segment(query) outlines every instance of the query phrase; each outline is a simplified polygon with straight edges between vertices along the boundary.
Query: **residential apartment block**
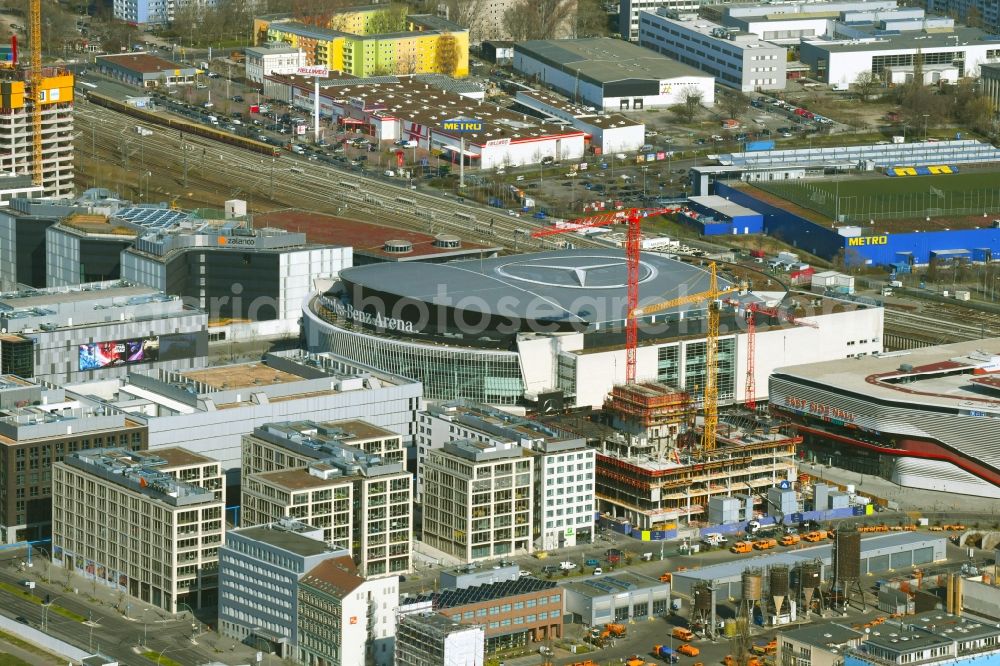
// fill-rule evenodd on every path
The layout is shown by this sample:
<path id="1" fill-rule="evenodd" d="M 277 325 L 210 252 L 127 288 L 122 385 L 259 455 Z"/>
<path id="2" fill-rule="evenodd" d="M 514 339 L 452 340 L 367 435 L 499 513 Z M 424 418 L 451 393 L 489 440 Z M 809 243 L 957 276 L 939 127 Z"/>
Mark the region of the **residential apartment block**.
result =
<path id="1" fill-rule="evenodd" d="M 595 451 L 587 447 L 584 439 L 558 430 L 544 424 L 488 406 L 464 401 L 457 401 L 438 405 L 431 405 L 418 415 L 417 441 L 417 484 L 419 501 L 429 452 L 443 447 L 446 442 L 464 439 L 492 445 L 514 445 L 522 447 L 534 459 L 535 495 L 532 537 L 536 540 L 535 546 L 546 549 L 575 545 L 589 540 L 593 525 L 595 478 Z"/>
<path id="2" fill-rule="evenodd" d="M 67 396 L 63 389 L 46 386 L 15 376 L 0 376 L 0 479 L 0 543 L 15 543 L 49 537 L 51 524 L 52 464 L 63 460 L 66 455 L 97 447 L 113 446 L 134 451 L 147 449 L 147 428 L 117 410 L 95 409 Z"/>
<path id="3" fill-rule="evenodd" d="M 219 462 L 180 448 L 166 448 L 153 452 L 131 452 L 120 447 L 74 452 L 53 465 L 52 564 L 64 567 L 174 614 L 186 606 L 193 608 L 216 606 L 218 586 L 218 552 L 223 541 L 225 504 L 218 496 L 223 483 Z M 178 480 L 182 475 L 206 486 Z"/>
<path id="4" fill-rule="evenodd" d="M 42 87 L 39 93 L 42 110 L 42 172 L 45 196 L 68 196 L 74 192 L 73 151 L 74 76 L 63 69 L 45 67 L 42 74 Z M 25 92 L 28 86 L 18 70 L 7 70 L 0 79 L 0 152 L 4 157 L 4 169 L 21 174 L 32 174 L 34 165 L 32 95 Z"/>
<path id="5" fill-rule="evenodd" d="M 400 436 L 360 421 L 320 424 L 306 421 L 281 424 L 267 424 L 244 437 L 243 480 L 243 521 L 245 525 L 266 523 L 288 516 L 322 529 L 327 543 L 353 552 L 359 573 L 366 578 L 411 572 L 412 516 L 412 475 L 403 468 L 403 453 Z M 344 441 L 354 441 L 358 446 L 348 446 Z"/>
<path id="6" fill-rule="evenodd" d="M 288 518 L 274 523 L 231 530 L 226 533 L 226 541 L 219 554 L 219 600 L 218 609 L 219 629 L 222 635 L 251 644 L 259 650 L 285 658 L 293 658 L 298 640 L 298 581 L 322 561 L 341 558 L 353 567 L 349 551 L 331 548 L 323 539 L 322 530 Z"/>
<path id="7" fill-rule="evenodd" d="M 326 560 L 315 567 L 300 581 L 298 591 L 298 662 L 310 666 L 345 666 L 373 663 L 377 666 L 389 666 L 393 661 L 396 621 L 399 599 L 399 578 L 395 576 L 367 580 L 359 575 L 347 558 Z"/>
<path id="8" fill-rule="evenodd" d="M 462 666 L 484 666 L 485 631 L 482 626 L 463 625 L 436 613 L 424 612 L 407 614 L 400 617 L 397 625 L 395 649 L 395 666 L 440 666 L 444 664 L 462 664 Z"/>
<path id="9" fill-rule="evenodd" d="M 783 46 L 760 40 L 756 35 L 711 22 L 694 15 L 686 15 L 661 8 L 654 11 L 639 11 L 639 44 L 715 76 L 718 84 L 745 92 L 764 90 L 784 90 L 786 82 L 787 49 Z"/>
<path id="10" fill-rule="evenodd" d="M 430 451 L 424 467 L 425 475 L 422 530 L 425 543 L 467 562 L 505 556 L 515 552 L 528 553 L 533 552 L 532 523 L 534 508 L 534 460 L 528 451 L 519 445 L 508 443 L 491 443 L 469 440 L 457 440 Z"/>
<path id="11" fill-rule="evenodd" d="M 397 15 L 386 5 L 369 5 L 344 9 L 333 13 L 321 27 L 294 20 L 289 16 L 255 18 L 254 33 L 258 43 L 283 42 L 304 52 L 308 64 L 325 66 L 329 69 L 363 77 L 386 74 L 440 73 L 455 77 L 468 76 L 469 30 L 440 17 L 425 14 Z"/>

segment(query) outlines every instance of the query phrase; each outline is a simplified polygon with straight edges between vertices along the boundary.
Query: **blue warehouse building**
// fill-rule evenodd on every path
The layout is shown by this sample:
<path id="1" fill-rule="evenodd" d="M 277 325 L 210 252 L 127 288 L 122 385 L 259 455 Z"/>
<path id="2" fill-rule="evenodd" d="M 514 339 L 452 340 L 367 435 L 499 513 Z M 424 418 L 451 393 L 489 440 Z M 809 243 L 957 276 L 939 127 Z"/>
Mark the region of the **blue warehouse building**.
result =
<path id="1" fill-rule="evenodd" d="M 765 233 L 822 258 L 832 260 L 842 255 L 847 263 L 875 265 L 900 265 L 927 264 L 934 260 L 945 262 L 960 259 L 979 262 L 990 261 L 1000 250 L 1000 222 L 984 217 L 981 228 L 938 228 L 919 229 L 920 222 L 914 221 L 914 228 L 901 232 L 870 231 L 863 226 L 826 226 L 754 196 L 754 190 L 716 181 L 714 188 L 717 196 L 762 214 Z"/>
<path id="2" fill-rule="evenodd" d="M 757 211 L 718 195 L 707 195 L 689 197 L 689 211 L 681 214 L 681 219 L 699 228 L 701 234 L 705 236 L 722 235 L 764 233 L 764 216 Z"/>

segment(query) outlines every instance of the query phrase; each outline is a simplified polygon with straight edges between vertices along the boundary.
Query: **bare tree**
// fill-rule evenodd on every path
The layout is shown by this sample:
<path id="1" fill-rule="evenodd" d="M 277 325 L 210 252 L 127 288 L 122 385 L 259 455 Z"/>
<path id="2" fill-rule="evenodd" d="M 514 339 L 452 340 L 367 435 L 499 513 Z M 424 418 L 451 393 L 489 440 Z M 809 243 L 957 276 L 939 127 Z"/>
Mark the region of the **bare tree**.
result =
<path id="1" fill-rule="evenodd" d="M 881 86 L 881 80 L 878 74 L 868 71 L 861 71 L 854 81 L 854 85 L 858 92 L 860 98 L 862 102 L 866 102 L 870 100 L 876 89 Z"/>
<path id="2" fill-rule="evenodd" d="M 439 6 L 438 12 L 443 12 L 449 20 L 469 30 L 470 34 L 470 42 L 477 43 L 486 40 L 502 37 L 490 20 L 487 8 L 489 0 L 444 0 Z"/>
<path id="3" fill-rule="evenodd" d="M 726 113 L 729 118 L 737 119 L 750 105 L 750 99 L 747 95 L 740 91 L 728 91 L 721 95 L 720 105 Z"/>
<path id="4" fill-rule="evenodd" d="M 519 41 L 557 38 L 566 36 L 576 13 L 576 0 L 522 0 L 505 11 L 503 20 L 505 29 L 512 40 Z"/>
<path id="5" fill-rule="evenodd" d="M 599 0 L 577 0 L 576 21 L 576 38 L 607 36 L 611 31 L 609 27 L 609 15 Z"/>
<path id="6" fill-rule="evenodd" d="M 681 95 L 681 102 L 671 107 L 670 111 L 676 115 L 682 122 L 689 122 L 693 120 L 702 104 L 703 96 L 702 90 L 689 86 L 684 89 Z"/>

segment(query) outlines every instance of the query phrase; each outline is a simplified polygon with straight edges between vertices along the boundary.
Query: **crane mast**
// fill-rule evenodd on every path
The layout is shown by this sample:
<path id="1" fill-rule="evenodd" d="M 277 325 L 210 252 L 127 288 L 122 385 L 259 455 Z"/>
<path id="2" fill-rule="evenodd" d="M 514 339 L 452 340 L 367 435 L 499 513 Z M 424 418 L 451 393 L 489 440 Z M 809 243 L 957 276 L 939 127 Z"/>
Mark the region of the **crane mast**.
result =
<path id="1" fill-rule="evenodd" d="M 32 140 L 32 183 L 37 186 L 43 185 L 44 177 L 42 158 L 42 54 L 41 21 L 41 0 L 29 0 L 29 29 L 30 53 L 28 75 L 28 85 L 30 89 Z"/>

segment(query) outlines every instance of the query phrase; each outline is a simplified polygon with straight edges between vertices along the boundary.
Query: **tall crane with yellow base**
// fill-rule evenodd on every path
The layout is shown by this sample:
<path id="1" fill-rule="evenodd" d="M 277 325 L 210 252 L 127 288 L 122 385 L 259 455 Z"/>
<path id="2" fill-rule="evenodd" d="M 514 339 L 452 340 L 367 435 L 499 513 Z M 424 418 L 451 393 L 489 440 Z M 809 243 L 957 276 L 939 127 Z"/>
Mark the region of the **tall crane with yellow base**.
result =
<path id="1" fill-rule="evenodd" d="M 729 287 L 719 288 L 717 276 L 717 265 L 712 261 L 709 265 L 710 282 L 707 290 L 644 307 L 634 309 L 630 314 L 631 319 L 686 305 L 708 301 L 708 329 L 706 337 L 706 351 L 705 368 L 706 376 L 704 390 L 704 427 L 702 435 L 702 452 L 709 452 L 715 450 L 718 417 L 717 354 L 718 350 L 719 320 L 721 304 L 719 299 L 726 294 L 739 291 L 739 287 Z"/>
<path id="2" fill-rule="evenodd" d="M 30 89 L 32 133 L 32 180 L 34 185 L 39 186 L 43 185 L 42 120 L 42 84 L 43 78 L 42 65 L 41 0 L 29 0 L 29 27 L 30 53 L 28 73 L 28 85 Z"/>

